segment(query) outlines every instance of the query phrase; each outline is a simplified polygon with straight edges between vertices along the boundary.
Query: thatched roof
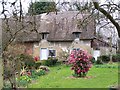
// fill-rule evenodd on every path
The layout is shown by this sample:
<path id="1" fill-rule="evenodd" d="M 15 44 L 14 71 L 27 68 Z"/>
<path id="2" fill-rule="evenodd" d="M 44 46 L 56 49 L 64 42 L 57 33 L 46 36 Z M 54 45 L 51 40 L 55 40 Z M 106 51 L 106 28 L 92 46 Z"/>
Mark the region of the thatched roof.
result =
<path id="1" fill-rule="evenodd" d="M 111 47 L 111 45 L 110 42 L 106 42 L 106 41 L 100 38 L 96 37 L 94 37 L 91 43 L 91 47 L 94 49 L 100 49 L 100 47 Z M 113 48 L 116 48 L 116 46 L 114 45 L 112 45 Z"/>
<path id="2" fill-rule="evenodd" d="M 43 33 L 49 33 L 47 41 L 70 41 L 74 40 L 73 33 L 74 32 L 81 32 L 80 37 L 80 39 L 92 39 L 93 35 L 94 37 L 95 29 L 95 23 L 93 18 L 86 19 L 84 19 L 90 15 L 88 14 L 79 14 L 79 12 L 77 11 L 68 11 L 66 12 L 59 12 L 56 14 L 52 12 L 48 14 L 37 15 L 34 17 L 31 16 L 27 16 L 24 18 L 22 26 L 24 26 L 24 29 L 23 27 L 20 33 L 19 31 L 18 37 L 17 35 L 16 41 L 40 41 L 40 34 Z M 15 29 L 15 21 L 10 21 L 12 20 L 11 18 L 9 23 L 11 28 Z M 84 21 L 85 23 L 80 23 Z M 82 24 L 82 26 L 80 25 Z"/>
<path id="3" fill-rule="evenodd" d="M 57 13 L 57 16 L 55 13 L 51 13 L 47 15 L 44 16 L 47 23 L 46 25 L 44 24 L 46 26 L 47 30 L 47 31 L 51 32 L 49 34 L 48 40 L 51 41 L 68 41 L 72 40 L 70 41 L 74 40 L 73 33 L 74 32 L 81 32 L 80 39 L 92 39 L 93 35 L 94 37 L 95 29 L 95 23 L 93 18 L 88 18 L 90 19 L 86 18 L 90 15 L 88 14 L 84 14 L 82 15 L 78 13 L 80 12 L 76 11 L 70 11 L 66 12 L 61 12 Z M 84 27 L 83 27 L 79 25 L 79 26 L 78 28 L 78 23 L 84 21 L 82 20 L 87 21 L 84 23 Z M 40 26 L 39 31 L 43 30 L 42 29 Z"/>

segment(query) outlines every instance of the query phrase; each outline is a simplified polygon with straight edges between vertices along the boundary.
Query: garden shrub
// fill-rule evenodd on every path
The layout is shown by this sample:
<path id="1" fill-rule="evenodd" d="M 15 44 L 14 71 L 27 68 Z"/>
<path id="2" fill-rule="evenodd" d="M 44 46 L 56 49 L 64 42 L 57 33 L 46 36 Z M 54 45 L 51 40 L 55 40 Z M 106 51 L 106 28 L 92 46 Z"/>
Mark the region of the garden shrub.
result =
<path id="1" fill-rule="evenodd" d="M 112 61 L 115 62 L 120 62 L 120 54 L 117 54 L 112 56 Z"/>
<path id="2" fill-rule="evenodd" d="M 110 61 L 110 56 L 108 55 L 103 55 L 97 58 L 99 59 L 96 61 L 96 64 L 100 64 L 107 63 Z M 114 54 L 116 55 L 112 55 L 112 60 L 113 62 L 117 62 L 120 61 L 120 54 Z"/>
<path id="3" fill-rule="evenodd" d="M 39 69 L 37 69 L 35 73 L 35 74 L 39 76 L 44 75 L 46 74 L 45 70 Z"/>
<path id="4" fill-rule="evenodd" d="M 31 70 L 31 78 L 34 80 L 38 78 L 38 75 L 36 75 L 36 71 L 35 70 Z"/>
<path id="5" fill-rule="evenodd" d="M 48 60 L 46 60 L 42 61 L 42 65 L 48 66 L 52 66 L 56 65 L 56 64 L 58 60 L 57 58 L 49 57 Z"/>
<path id="6" fill-rule="evenodd" d="M 24 86 L 24 87 L 28 85 L 31 81 L 31 79 L 28 75 L 24 75 L 19 77 L 21 78 L 18 80 L 17 80 L 20 86 Z"/>
<path id="7" fill-rule="evenodd" d="M 105 63 L 107 63 L 111 60 L 110 59 L 109 55 L 104 55 L 100 56 L 101 60 Z"/>
<path id="8" fill-rule="evenodd" d="M 93 63 L 91 64 L 95 64 L 96 62 L 95 58 L 93 57 L 89 60 Z"/>
<path id="9" fill-rule="evenodd" d="M 36 61 L 34 65 L 35 69 L 38 69 L 40 67 L 41 63 L 42 62 L 38 61 L 37 62 Z"/>
<path id="10" fill-rule="evenodd" d="M 22 63 L 22 64 L 26 66 L 30 69 L 35 65 L 35 62 L 32 56 L 30 55 L 24 54 L 22 54 L 19 56 Z"/>
<path id="11" fill-rule="evenodd" d="M 7 87 L 9 89 L 12 88 L 10 82 L 7 80 L 5 80 L 3 84 L 3 89 L 1 90 L 6 90 Z"/>
<path id="12" fill-rule="evenodd" d="M 74 70 L 74 76 L 78 77 L 82 77 L 86 76 L 87 72 L 88 72 L 92 65 L 91 60 L 90 62 L 91 56 L 92 55 L 90 55 L 86 52 L 82 50 L 77 50 L 79 51 L 73 50 L 70 55 L 69 57 L 68 64 L 71 64 L 72 65 L 71 70 Z"/>
<path id="13" fill-rule="evenodd" d="M 96 62 L 94 63 L 97 64 L 103 64 L 102 59 L 101 57 L 98 57 Z"/>
<path id="14" fill-rule="evenodd" d="M 20 86 L 24 86 L 24 87 L 28 85 L 31 81 L 33 79 L 34 80 L 38 78 L 38 76 L 41 76 L 46 74 L 46 71 L 42 69 L 39 69 L 35 70 L 31 70 L 30 74 L 28 74 L 28 73 L 25 69 L 23 73 L 25 74 L 21 74 L 20 79 L 19 77 L 19 81 L 18 78 L 16 78 L 17 82 Z"/>

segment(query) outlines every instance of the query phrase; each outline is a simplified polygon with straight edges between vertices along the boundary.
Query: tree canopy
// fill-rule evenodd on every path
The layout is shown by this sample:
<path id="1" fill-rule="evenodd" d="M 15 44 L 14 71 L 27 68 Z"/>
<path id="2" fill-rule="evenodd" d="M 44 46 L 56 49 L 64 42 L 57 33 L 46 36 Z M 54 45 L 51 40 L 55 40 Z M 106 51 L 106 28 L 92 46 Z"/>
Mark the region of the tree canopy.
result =
<path id="1" fill-rule="evenodd" d="M 32 3 L 29 5 L 28 14 L 32 14 L 36 15 L 39 14 L 52 12 L 56 11 L 56 6 L 55 2 L 42 2 L 39 1 Z"/>

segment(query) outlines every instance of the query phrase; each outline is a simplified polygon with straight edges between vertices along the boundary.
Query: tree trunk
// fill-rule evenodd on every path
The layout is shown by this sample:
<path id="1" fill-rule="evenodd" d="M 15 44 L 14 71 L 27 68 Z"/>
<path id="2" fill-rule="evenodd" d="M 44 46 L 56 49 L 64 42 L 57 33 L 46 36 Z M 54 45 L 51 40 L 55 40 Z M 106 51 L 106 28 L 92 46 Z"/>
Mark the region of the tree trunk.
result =
<path id="1" fill-rule="evenodd" d="M 118 40 L 118 52 L 120 55 L 120 37 Z"/>
<path id="2" fill-rule="evenodd" d="M 110 48 L 110 59 L 109 63 L 112 63 L 112 52 L 113 54 L 112 49 L 112 38 L 110 36 L 110 44 L 109 42 Z"/>

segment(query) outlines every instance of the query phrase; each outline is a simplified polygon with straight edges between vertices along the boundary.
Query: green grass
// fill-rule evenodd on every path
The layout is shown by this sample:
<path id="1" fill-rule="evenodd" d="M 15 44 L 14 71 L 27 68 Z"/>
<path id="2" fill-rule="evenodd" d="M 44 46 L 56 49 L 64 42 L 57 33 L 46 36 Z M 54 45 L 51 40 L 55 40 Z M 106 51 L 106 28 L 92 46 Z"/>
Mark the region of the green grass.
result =
<path id="1" fill-rule="evenodd" d="M 70 67 L 64 65 L 53 67 L 51 67 L 51 69 L 49 73 L 50 74 L 48 74 L 44 76 L 39 77 L 36 81 L 36 82 L 29 84 L 29 88 L 108 88 L 113 85 L 117 85 L 118 83 L 118 69 L 116 64 L 112 65 L 116 67 L 116 68 L 99 67 L 93 66 L 88 73 L 87 76 L 89 76 L 93 77 L 88 79 L 84 78 L 70 78 L 71 75 L 72 77 L 73 71 L 70 70 Z"/>

